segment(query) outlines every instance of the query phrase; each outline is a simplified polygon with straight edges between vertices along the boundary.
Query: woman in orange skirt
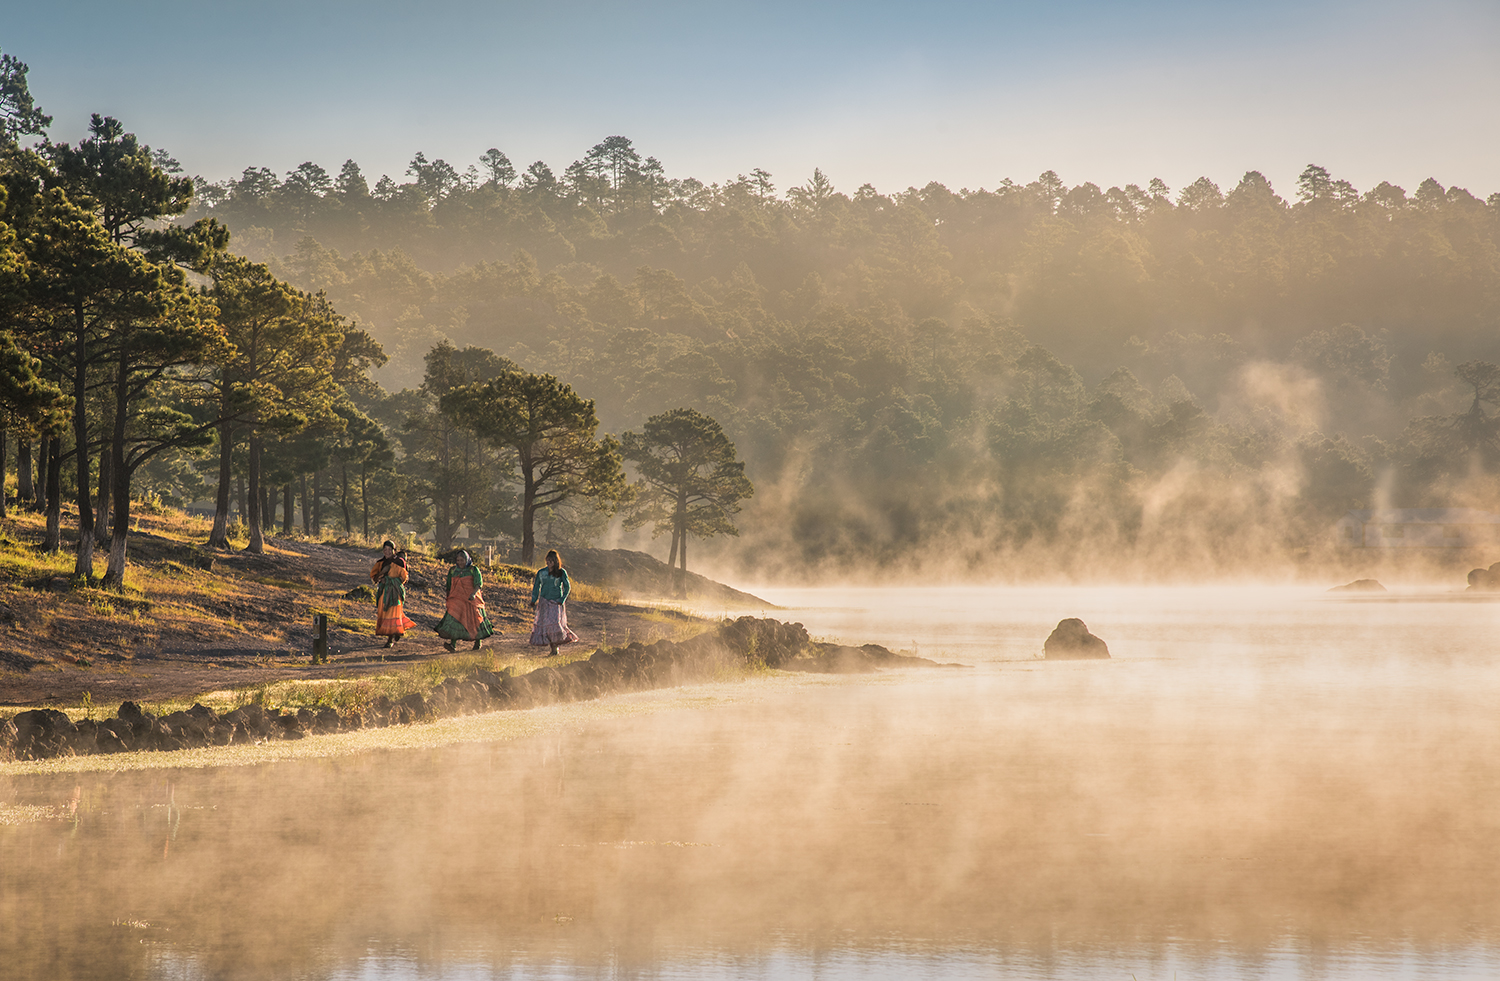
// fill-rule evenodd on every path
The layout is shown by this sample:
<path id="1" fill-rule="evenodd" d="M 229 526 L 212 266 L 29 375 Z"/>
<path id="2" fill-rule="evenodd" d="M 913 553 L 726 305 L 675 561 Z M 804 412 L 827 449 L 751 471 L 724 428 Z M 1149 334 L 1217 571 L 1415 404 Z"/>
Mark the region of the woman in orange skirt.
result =
<path id="1" fill-rule="evenodd" d="M 383 545 L 383 555 L 372 568 L 370 576 L 375 585 L 376 617 L 376 635 L 387 637 L 386 648 L 391 648 L 408 631 L 417 625 L 404 615 L 405 584 L 408 578 L 408 572 L 404 555 L 398 555 L 394 543 L 388 539 Z"/>
<path id="2" fill-rule="evenodd" d="M 461 550 L 454 556 L 455 562 L 448 575 L 446 614 L 436 627 L 436 632 L 447 640 L 444 648 L 453 652 L 460 641 L 472 641 L 474 650 L 480 649 L 481 641 L 495 632 L 487 616 L 482 594 L 483 579 L 481 570 L 473 562 L 468 550 Z"/>

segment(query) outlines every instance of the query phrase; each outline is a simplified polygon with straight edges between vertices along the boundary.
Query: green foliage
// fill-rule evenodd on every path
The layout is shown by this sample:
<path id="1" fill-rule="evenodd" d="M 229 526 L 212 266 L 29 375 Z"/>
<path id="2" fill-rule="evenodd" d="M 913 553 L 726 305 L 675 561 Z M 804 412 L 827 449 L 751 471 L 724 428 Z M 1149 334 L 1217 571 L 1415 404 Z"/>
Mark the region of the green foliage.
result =
<path id="1" fill-rule="evenodd" d="M 21 136 L 42 134 L 51 123 L 52 117 L 43 113 L 35 104 L 29 90 L 27 78 L 29 70 L 28 66 L 11 55 L 0 55 L 0 147 L 15 146 Z"/>
<path id="2" fill-rule="evenodd" d="M 438 550 L 448 550 L 459 527 L 466 524 L 491 530 L 504 499 L 503 483 L 511 471 L 510 465 L 487 446 L 467 419 L 439 409 L 444 398 L 466 386 L 481 383 L 518 369 L 514 362 L 481 348 L 458 349 L 444 342 L 433 347 L 425 356 L 426 371 L 421 388 L 404 399 L 394 422 L 404 453 L 404 472 L 413 479 L 412 491 L 430 501 Z"/>
<path id="3" fill-rule="evenodd" d="M 601 509 L 610 510 L 628 495 L 617 442 L 612 436 L 596 437 L 598 422 L 593 402 L 578 395 L 572 388 L 552 376 L 509 371 L 483 384 L 472 384 L 450 390 L 439 399 L 443 414 L 464 424 L 489 442 L 512 451 L 522 487 L 520 504 L 522 560 L 532 562 L 535 548 L 534 523 L 539 509 L 557 506 L 579 497 L 593 499 Z"/>
<path id="4" fill-rule="evenodd" d="M 66 423 L 68 408 L 66 397 L 59 387 L 41 376 L 42 362 L 20 346 L 13 334 L 0 334 L 0 409 L 10 427 L 38 434 L 58 433 Z"/>
<path id="5" fill-rule="evenodd" d="M 740 501 L 753 495 L 753 486 L 744 474 L 744 463 L 736 459 L 735 447 L 715 420 L 690 408 L 680 408 L 648 418 L 641 433 L 627 432 L 622 437 L 623 458 L 634 463 L 639 474 L 636 499 L 624 524 L 629 529 L 654 521 L 653 537 L 666 531 L 672 534 L 671 559 L 680 560 L 679 568 L 685 570 L 688 535 L 706 538 L 718 534 L 739 535 L 731 517 L 740 511 Z"/>
<path id="6" fill-rule="evenodd" d="M 150 147 L 143 145 L 114 118 L 92 114 L 88 138 L 75 145 L 49 143 L 47 150 L 64 185 L 81 197 L 86 207 L 97 215 L 100 224 L 113 242 L 134 244 L 148 222 L 184 213 L 192 201 L 193 183 L 190 178 L 173 176 Z"/>
<path id="7" fill-rule="evenodd" d="M 325 435 L 341 432 L 345 423 L 336 410 L 344 393 L 338 379 L 356 372 L 355 365 L 379 358 L 379 346 L 364 345 L 362 332 L 352 330 L 323 293 L 311 295 L 295 291 L 272 275 L 267 267 L 230 254 L 222 254 L 208 268 L 214 282 L 211 294 L 228 342 L 221 356 L 209 362 L 201 384 L 213 402 L 210 414 L 220 438 L 219 504 L 212 544 L 222 548 L 235 434 L 242 431 L 248 439 L 248 513 L 246 517 L 252 552 L 262 552 L 264 529 L 271 517 L 263 514 L 263 451 L 267 439 L 280 440 L 320 428 Z M 368 348 L 368 352 L 340 362 L 342 346 L 352 341 Z M 321 462 L 323 454 L 305 445 L 300 457 Z M 293 448 L 286 455 L 292 460 L 299 456 Z"/>

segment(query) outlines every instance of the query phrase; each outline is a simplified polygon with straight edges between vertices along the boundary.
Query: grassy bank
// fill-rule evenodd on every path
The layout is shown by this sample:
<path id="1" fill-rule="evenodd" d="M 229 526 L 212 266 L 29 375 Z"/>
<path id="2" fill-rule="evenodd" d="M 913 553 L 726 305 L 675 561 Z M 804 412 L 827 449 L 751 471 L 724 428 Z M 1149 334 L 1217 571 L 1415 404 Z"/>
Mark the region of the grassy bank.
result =
<path id="1" fill-rule="evenodd" d="M 35 512 L 12 511 L 0 526 L 0 716 L 42 706 L 63 711 L 74 720 L 110 714 L 127 698 L 160 716 L 200 703 L 222 712 L 247 704 L 359 711 L 380 698 L 395 700 L 478 670 L 526 673 L 547 660 L 557 664 L 588 657 L 599 645 L 683 638 L 703 628 L 704 622 L 674 609 L 624 605 L 619 590 L 576 580 L 568 609 L 587 623 L 586 643 L 539 662 L 523 642 L 530 625 L 529 592 L 533 569 L 501 563 L 485 569 L 487 606 L 501 632 L 479 652 L 446 653 L 430 631 L 442 609 L 447 563 L 435 559 L 427 542 L 407 541 L 412 580 L 407 610 L 420 624 L 398 648 L 387 652 L 374 637 L 368 571 L 376 551 L 373 544 L 340 538 L 268 537 L 264 555 L 245 554 L 243 536 L 230 538 L 237 550 L 214 552 L 204 548 L 211 522 L 176 510 L 141 513 L 131 540 L 130 565 L 123 590 L 107 591 L 74 576 L 72 552 L 43 552 L 44 518 Z M 311 666 L 313 614 L 329 616 L 331 657 L 326 665 Z M 105 571 L 101 552 L 95 575 Z"/>
<path id="2" fill-rule="evenodd" d="M 497 675 L 476 658 L 444 659 L 423 677 L 407 671 L 408 691 L 398 699 L 376 694 L 378 685 L 301 687 L 283 689 L 275 700 L 270 688 L 239 698 L 237 706 L 222 712 L 200 702 L 165 714 L 144 711 L 134 702 L 123 703 L 117 716 L 75 721 L 57 709 L 31 710 L 0 721 L 0 754 L 20 760 L 253 745 L 507 710 L 525 710 L 554 704 L 597 700 L 621 693 L 737 679 L 812 655 L 804 669 L 826 671 L 802 626 L 743 616 L 680 642 L 664 639 L 649 645 L 637 642 L 622 648 L 599 648 L 586 657 L 563 662 L 553 656 L 530 671 L 518 672 L 507 666 Z M 300 706 L 286 703 L 294 695 L 312 700 Z M 885 658 L 902 660 L 886 651 Z"/>

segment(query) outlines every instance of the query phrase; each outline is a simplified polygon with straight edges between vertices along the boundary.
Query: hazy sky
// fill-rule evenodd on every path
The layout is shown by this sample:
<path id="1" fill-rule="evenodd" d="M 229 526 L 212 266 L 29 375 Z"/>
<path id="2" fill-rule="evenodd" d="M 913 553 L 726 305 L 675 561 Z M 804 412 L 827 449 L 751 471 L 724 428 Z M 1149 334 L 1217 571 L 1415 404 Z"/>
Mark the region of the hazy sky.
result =
<path id="1" fill-rule="evenodd" d="M 606 135 L 626 135 L 674 176 L 716 181 L 763 166 L 782 190 L 821 167 L 842 191 L 868 181 L 885 192 L 935 180 L 953 187 L 992 187 L 1007 176 L 1023 183 L 1052 168 L 1068 183 L 1141 184 L 1158 175 L 1176 190 L 1202 174 L 1230 186 L 1248 169 L 1260 169 L 1286 194 L 1305 163 L 1318 162 L 1362 189 L 1387 179 L 1411 189 L 1427 175 L 1485 196 L 1500 190 L 1500 2 L 1493 0 L 1242 2 L 782 2 L 760 4 L 642 0 L 633 3 L 325 0 L 206 3 L 183 0 L 0 0 L 0 49 L 29 63 L 32 93 L 54 119 L 53 139 L 78 140 L 92 111 L 117 116 L 145 142 L 173 153 L 189 172 L 220 180 L 254 164 L 283 172 L 308 159 L 333 171 L 352 156 L 373 184 L 383 172 L 399 180 L 417 150 L 464 168 L 489 146 L 502 148 L 520 168 L 540 158 L 559 171 Z"/>

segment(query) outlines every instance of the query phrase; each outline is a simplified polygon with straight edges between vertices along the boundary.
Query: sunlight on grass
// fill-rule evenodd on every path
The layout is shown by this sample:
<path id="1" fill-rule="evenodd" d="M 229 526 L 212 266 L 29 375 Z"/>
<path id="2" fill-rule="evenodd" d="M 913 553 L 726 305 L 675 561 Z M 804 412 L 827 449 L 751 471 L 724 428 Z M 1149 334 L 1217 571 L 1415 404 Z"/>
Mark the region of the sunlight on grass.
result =
<path id="1" fill-rule="evenodd" d="M 618 605 L 622 602 L 622 593 L 618 588 L 598 586 L 575 582 L 572 587 L 569 600 L 584 602 Z"/>
<path id="2" fill-rule="evenodd" d="M 426 695 L 449 678 L 465 678 L 480 670 L 498 672 L 508 667 L 521 676 L 548 665 L 555 666 L 589 658 L 597 648 L 587 647 L 560 654 L 557 658 L 538 659 L 515 655 L 504 656 L 482 650 L 396 668 L 380 675 L 357 678 L 293 679 L 261 683 L 240 688 L 222 689 L 184 698 L 140 702 L 142 709 L 159 716 L 189 709 L 198 702 L 222 714 L 247 704 L 292 711 L 301 708 L 332 707 L 342 715 L 366 711 L 381 695 L 393 701 L 414 693 Z M 62 709 L 74 720 L 84 717 L 84 707 Z"/>
<path id="3" fill-rule="evenodd" d="M 24 580 L 36 578 L 45 575 L 69 575 L 74 567 L 74 557 L 66 552 L 44 553 L 28 543 L 16 541 L 0 530 L 0 573 Z M 8 518 L 4 525 L 15 526 L 15 521 Z"/>

